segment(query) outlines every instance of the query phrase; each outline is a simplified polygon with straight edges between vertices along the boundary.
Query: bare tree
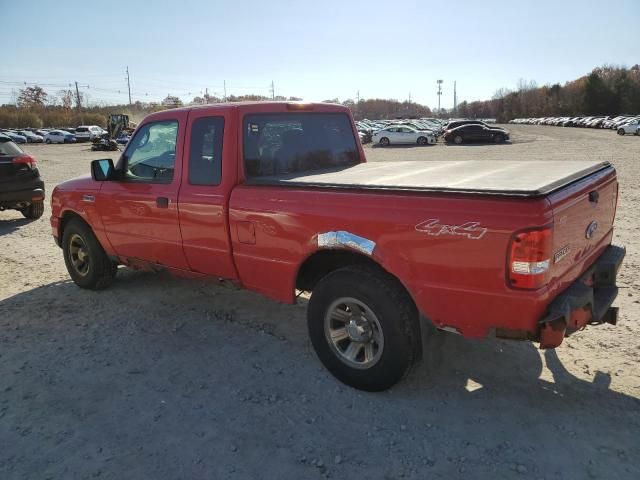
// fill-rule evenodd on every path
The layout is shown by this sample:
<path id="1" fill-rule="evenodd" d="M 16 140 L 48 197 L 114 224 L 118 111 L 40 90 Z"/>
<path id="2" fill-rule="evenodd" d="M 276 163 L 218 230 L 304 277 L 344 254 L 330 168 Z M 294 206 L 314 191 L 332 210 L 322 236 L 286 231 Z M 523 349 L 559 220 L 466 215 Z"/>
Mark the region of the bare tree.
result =
<path id="1" fill-rule="evenodd" d="M 75 94 L 72 90 L 68 89 L 69 90 L 59 90 L 58 94 L 61 100 L 63 108 L 68 110 L 72 109 L 75 98 Z M 81 96 L 82 98 L 82 93 Z"/>
<path id="2" fill-rule="evenodd" d="M 21 89 L 16 102 L 18 107 L 23 108 L 41 108 L 45 106 L 45 102 L 47 98 L 47 93 L 40 87 L 36 85 L 32 87 L 28 87 Z"/>

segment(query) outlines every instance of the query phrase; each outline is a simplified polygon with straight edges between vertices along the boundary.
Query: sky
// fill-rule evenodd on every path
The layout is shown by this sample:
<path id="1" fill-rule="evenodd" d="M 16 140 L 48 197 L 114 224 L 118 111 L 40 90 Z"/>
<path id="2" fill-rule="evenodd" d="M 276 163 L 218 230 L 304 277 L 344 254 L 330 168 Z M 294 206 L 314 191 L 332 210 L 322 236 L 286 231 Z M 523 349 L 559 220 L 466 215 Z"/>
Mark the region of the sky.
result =
<path id="1" fill-rule="evenodd" d="M 453 81 L 457 82 L 457 102 L 490 99 L 498 88 L 515 88 L 521 78 L 542 85 L 573 80 L 604 64 L 631 66 L 640 62 L 640 0 L 617 0 L 611 3 L 593 0 L 485 1 L 342 0 L 302 1 L 227 1 L 103 0 L 96 2 L 0 0 L 3 23 L 3 60 L 0 69 L 0 103 L 11 102 L 21 85 L 37 83 L 53 94 L 77 81 L 90 102 L 124 103 L 128 101 L 125 69 L 129 68 L 133 101 L 160 101 L 169 93 L 187 101 L 208 89 L 209 94 L 228 95 L 256 94 L 269 95 L 272 81 L 276 95 L 301 97 L 308 102 L 328 99 L 387 98 L 416 101 L 434 108 L 438 106 L 437 79 L 443 79 L 441 107 L 453 107 Z"/>

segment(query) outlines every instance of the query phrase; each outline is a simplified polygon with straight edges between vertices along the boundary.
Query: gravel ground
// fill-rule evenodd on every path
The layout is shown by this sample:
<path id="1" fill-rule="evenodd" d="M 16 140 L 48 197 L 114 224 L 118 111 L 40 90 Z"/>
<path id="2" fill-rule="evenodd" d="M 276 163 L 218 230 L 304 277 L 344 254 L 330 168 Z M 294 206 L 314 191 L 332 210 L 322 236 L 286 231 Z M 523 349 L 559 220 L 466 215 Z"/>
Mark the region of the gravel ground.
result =
<path id="1" fill-rule="evenodd" d="M 533 344 L 494 340 L 475 341 L 437 332 L 426 348 L 425 359 L 401 385 L 381 394 L 365 394 L 339 384 L 319 365 L 306 336 L 304 304 L 284 307 L 254 294 L 202 282 L 122 269 L 112 289 L 97 293 L 79 289 L 69 281 L 61 254 L 50 235 L 48 206 L 44 218 L 30 223 L 14 211 L 0 214 L 0 479 L 131 479 L 414 478 L 640 479 L 640 295 L 638 237 L 640 206 L 640 137 L 618 137 L 614 132 L 537 126 L 509 126 L 514 141 L 506 145 L 366 148 L 369 161 L 468 159 L 492 158 L 530 160 L 532 169 L 543 159 L 610 159 L 618 169 L 621 185 L 615 241 L 627 245 L 628 254 L 620 276 L 620 325 L 592 327 L 570 338 L 558 350 L 541 352 Z M 38 159 L 49 191 L 60 181 L 88 172 L 89 160 L 106 156 L 89 151 L 87 145 L 26 147 Z"/>

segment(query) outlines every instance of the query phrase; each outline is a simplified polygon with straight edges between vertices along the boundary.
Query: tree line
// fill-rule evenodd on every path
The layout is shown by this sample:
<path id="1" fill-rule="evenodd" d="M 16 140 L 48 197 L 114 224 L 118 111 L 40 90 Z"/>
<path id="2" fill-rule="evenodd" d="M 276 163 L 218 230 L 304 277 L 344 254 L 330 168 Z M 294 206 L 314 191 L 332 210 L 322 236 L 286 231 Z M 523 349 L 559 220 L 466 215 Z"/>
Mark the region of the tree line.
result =
<path id="1" fill-rule="evenodd" d="M 351 110 L 356 120 L 367 119 L 414 118 L 436 116 L 444 117 L 495 118 L 500 122 L 506 122 L 514 118 L 558 116 L 640 114 L 640 64 L 630 68 L 605 66 L 594 69 L 590 74 L 562 85 L 557 84 L 538 87 L 535 82 L 520 81 L 516 90 L 499 89 L 490 101 L 461 102 L 455 111 L 432 112 L 428 106 L 413 102 L 390 99 L 365 99 L 357 101 L 350 99 L 340 102 L 338 98 L 324 100 L 331 103 L 340 103 Z M 183 106 L 183 101 L 178 97 L 169 95 L 159 103 L 136 102 L 130 105 L 86 106 L 81 92 L 66 90 L 57 92 L 58 96 L 50 95 L 38 85 L 21 89 L 14 105 L 4 105 L 0 107 L 0 128 L 53 127 L 64 127 L 85 124 L 106 126 L 108 114 L 125 112 L 135 123 L 151 112 Z M 269 97 L 252 94 L 240 96 L 231 95 L 224 98 L 207 95 L 194 97 L 190 103 L 195 105 L 242 101 L 301 101 L 299 97 Z"/>
<path id="2" fill-rule="evenodd" d="M 516 90 L 502 89 L 498 90 L 490 101 L 461 102 L 458 106 L 455 116 L 473 118 L 496 118 L 498 122 L 506 122 L 515 118 L 561 116 L 614 116 L 624 114 L 640 114 L 640 64 L 630 68 L 607 66 L 595 68 L 590 74 L 564 84 L 545 85 L 539 88 L 535 82 L 520 81 Z"/>

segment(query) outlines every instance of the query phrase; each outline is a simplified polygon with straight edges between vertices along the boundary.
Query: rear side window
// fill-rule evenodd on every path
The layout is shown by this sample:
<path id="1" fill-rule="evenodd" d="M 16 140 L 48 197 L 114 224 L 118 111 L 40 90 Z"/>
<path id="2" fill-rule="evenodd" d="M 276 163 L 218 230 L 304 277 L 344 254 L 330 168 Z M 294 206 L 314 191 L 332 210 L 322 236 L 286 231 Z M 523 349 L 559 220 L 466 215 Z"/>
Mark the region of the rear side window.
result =
<path id="1" fill-rule="evenodd" d="M 301 113 L 265 114 L 247 115 L 244 120 L 244 161 L 247 178 L 284 174 L 294 174 L 323 169 L 346 167 L 359 163 L 359 155 L 350 119 L 346 114 L 314 113 Z"/>
<path id="2" fill-rule="evenodd" d="M 188 180 L 190 184 L 212 186 L 220 184 L 222 173 L 222 147 L 224 128 L 224 117 L 203 117 L 193 121 L 191 137 Z"/>
<path id="3" fill-rule="evenodd" d="M 24 153 L 16 144 L 10 141 L 0 141 L 0 156 L 18 156 Z"/>

